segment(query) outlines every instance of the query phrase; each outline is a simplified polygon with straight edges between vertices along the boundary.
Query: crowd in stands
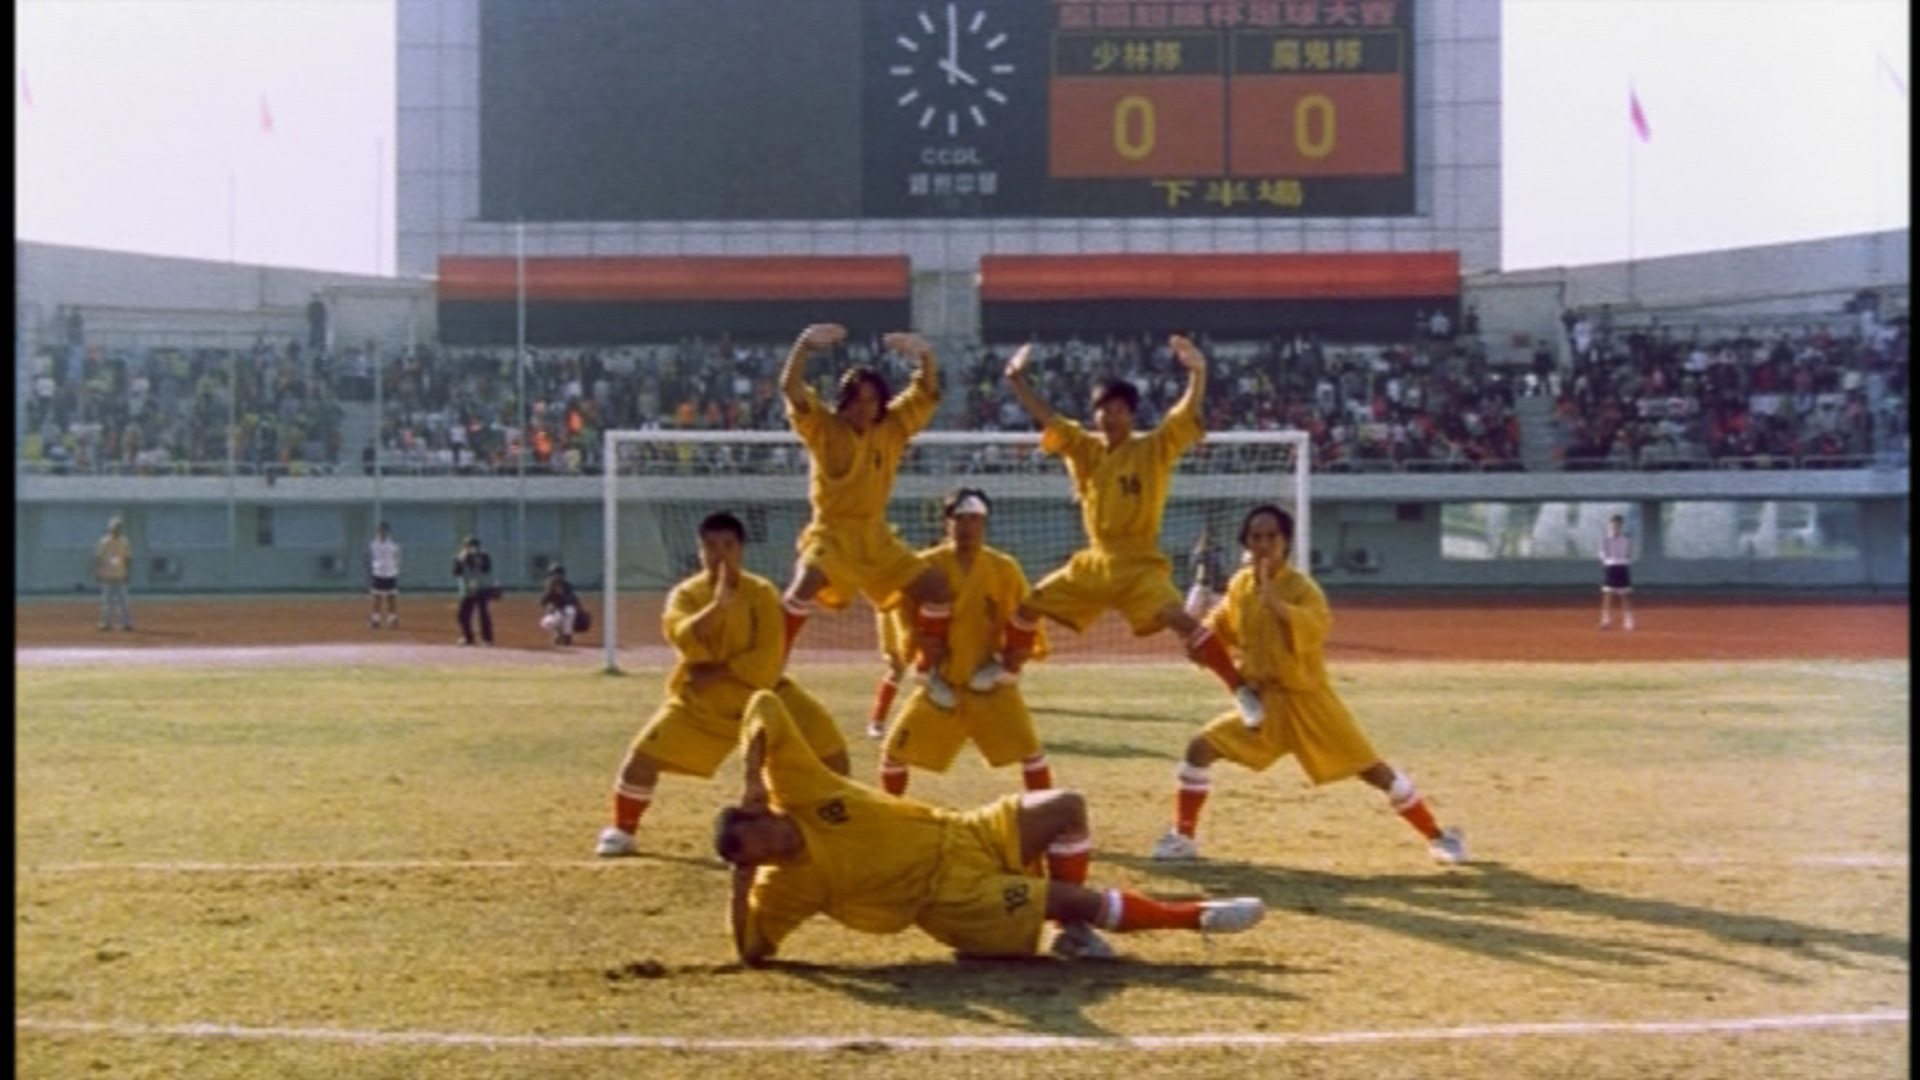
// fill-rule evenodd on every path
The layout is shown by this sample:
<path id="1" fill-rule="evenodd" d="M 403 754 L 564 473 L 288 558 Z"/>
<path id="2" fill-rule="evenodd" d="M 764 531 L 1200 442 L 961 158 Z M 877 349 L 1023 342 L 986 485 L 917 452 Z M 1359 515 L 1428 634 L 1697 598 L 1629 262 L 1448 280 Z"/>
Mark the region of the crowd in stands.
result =
<path id="1" fill-rule="evenodd" d="M 1258 341 L 1198 341 L 1211 361 L 1205 423 L 1210 430 L 1303 430 L 1310 433 L 1317 470 L 1520 469 L 1519 398 L 1548 396 L 1554 464 L 1565 469 L 1861 465 L 1907 448 L 1907 331 L 1904 319 L 1706 331 L 1648 323 L 1619 329 L 1606 309 L 1565 319 L 1567 367 L 1543 345 L 1523 367 L 1492 363 L 1471 319 L 1456 335 L 1440 313 L 1399 339 L 1372 344 L 1328 343 L 1305 333 Z M 32 357 L 21 450 L 32 471 L 78 473 L 298 475 L 373 469 L 419 473 L 518 471 L 523 387 L 529 434 L 527 472 L 597 474 L 604 429 L 780 430 L 787 426 L 777 380 L 790 342 L 737 342 L 725 336 L 659 345 L 531 349 L 523 379 L 509 347 L 422 346 L 379 355 L 371 344 L 328 352 L 290 342 L 247 349 L 162 347 L 118 349 L 67 343 L 45 346 Z M 1185 389 L 1185 376 L 1161 335 L 1040 342 L 1029 370 L 1037 392 L 1067 416 L 1083 418 L 1096 380 L 1124 376 L 1142 390 L 1140 427 L 1154 425 Z M 936 429 L 1028 432 L 1032 423 L 1004 385 L 1002 369 L 1015 344 L 1000 342 L 942 358 L 946 398 Z M 783 446 L 706 443 L 646 450 L 676 472 L 797 471 L 805 459 Z M 876 363 L 896 389 L 906 384 L 912 364 L 872 340 L 854 342 L 808 369 L 814 387 L 831 402 L 839 373 L 853 363 Z M 1032 447 L 983 446 L 962 467 L 989 472 L 1039 467 Z M 378 403 L 371 444 L 343 447 L 343 403 Z M 1191 455 L 1194 468 L 1231 467 L 1232 447 L 1203 445 Z"/>

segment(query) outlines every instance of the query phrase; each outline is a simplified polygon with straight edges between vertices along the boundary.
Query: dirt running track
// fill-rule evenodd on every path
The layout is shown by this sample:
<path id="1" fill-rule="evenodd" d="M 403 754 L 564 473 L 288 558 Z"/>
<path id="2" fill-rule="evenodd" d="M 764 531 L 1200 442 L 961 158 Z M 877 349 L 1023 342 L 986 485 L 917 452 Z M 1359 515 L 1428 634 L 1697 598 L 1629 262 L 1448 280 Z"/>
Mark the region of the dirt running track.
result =
<path id="1" fill-rule="evenodd" d="M 1778 658 L 1899 659 L 1909 655 L 1909 608 L 1906 594 L 1839 597 L 1661 595 L 1651 591 L 1637 598 L 1635 631 L 1597 629 L 1597 597 L 1570 594 L 1524 597 L 1491 597 L 1452 595 L 1333 596 L 1334 624 L 1328 650 L 1329 660 L 1647 661 Z M 400 629 L 368 629 L 366 596 L 162 597 L 135 595 L 131 602 L 136 630 L 97 631 L 97 598 L 29 598 L 16 601 L 16 662 L 33 663 L 37 650 L 195 650 L 267 646 L 364 646 L 366 659 L 418 660 L 422 655 L 502 659 L 526 653 L 596 656 L 602 645 L 598 628 L 578 638 L 570 651 L 550 645 L 539 627 L 532 595 L 510 596 L 495 606 L 497 648 L 466 650 L 454 645 L 457 629 L 450 594 L 402 596 Z M 1112 659 L 1117 655 L 1173 654 L 1176 646 L 1166 636 L 1093 642 L 1062 631 L 1053 635 L 1057 659 Z M 871 615 L 855 614 L 814 620 L 801 639 L 800 647 L 872 650 Z M 659 645 L 659 596 L 631 596 L 620 603 L 621 638 L 634 646 Z M 586 603 L 598 614 L 597 597 Z"/>

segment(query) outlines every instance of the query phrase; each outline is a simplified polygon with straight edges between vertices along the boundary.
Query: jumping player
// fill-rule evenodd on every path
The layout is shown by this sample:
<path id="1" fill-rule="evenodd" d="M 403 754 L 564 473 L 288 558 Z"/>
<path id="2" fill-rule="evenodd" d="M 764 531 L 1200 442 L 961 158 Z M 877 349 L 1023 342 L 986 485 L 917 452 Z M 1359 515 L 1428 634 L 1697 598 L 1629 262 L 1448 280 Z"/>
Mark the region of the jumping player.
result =
<path id="1" fill-rule="evenodd" d="M 885 737 L 887 720 L 911 658 L 911 628 L 902 625 L 905 621 L 900 608 L 890 611 L 875 611 L 876 636 L 885 670 L 875 689 L 875 695 L 865 729 L 866 737 L 877 740 Z"/>
<path id="2" fill-rule="evenodd" d="M 780 597 L 773 583 L 740 567 L 746 526 L 729 511 L 708 514 L 697 527 L 701 570 L 680 582 L 669 595 L 662 620 L 663 636 L 679 657 L 667 680 L 668 695 L 630 745 L 614 785 L 610 822 L 599 835 L 595 853 L 603 858 L 637 854 L 635 833 L 663 772 L 709 778 L 738 742 L 743 712 L 755 691 L 770 691 L 791 715 L 809 750 L 842 776 L 849 769 L 847 749 L 824 705 L 782 673 L 784 649 L 780 634 Z"/>
<path id="3" fill-rule="evenodd" d="M 1040 790 L 1052 787 L 1051 770 L 1018 682 L 997 675 L 999 669 L 987 661 L 1002 647 L 1008 616 L 1030 592 L 1027 578 L 1015 558 L 984 543 L 991 499 L 979 488 L 963 487 L 951 493 L 943 502 L 947 540 L 920 553 L 945 576 L 954 599 L 949 652 L 940 674 L 957 689 L 957 703 L 950 711 L 934 707 L 923 688 L 908 697 L 881 750 L 879 785 L 890 794 L 904 794 L 912 766 L 944 774 L 966 742 L 972 741 L 991 768 L 1019 763 L 1025 789 Z M 1045 656 L 1044 635 L 1036 637 L 1034 656 Z"/>
<path id="4" fill-rule="evenodd" d="M 1140 637 L 1171 627 L 1200 664 L 1216 674 L 1232 693 L 1245 725 L 1257 728 L 1262 718 L 1260 697 L 1242 680 L 1226 650 L 1203 621 L 1187 611 L 1173 582 L 1171 561 L 1159 550 L 1158 539 L 1170 478 L 1178 458 L 1204 435 L 1199 412 L 1205 393 L 1206 358 L 1187 337 L 1171 336 L 1171 351 L 1188 373 L 1187 387 L 1155 430 L 1137 434 L 1134 427 L 1140 391 L 1126 379 L 1105 379 L 1094 386 L 1091 414 L 1097 434 L 1058 414 L 1030 388 L 1024 374 L 1032 346 L 1023 344 L 1008 361 L 1004 374 L 1020 403 L 1042 427 L 1040 450 L 1063 458 L 1073 483 L 1088 543 L 1061 568 L 1046 576 L 1014 614 L 1002 663 L 1007 673 L 1017 675 L 1025 662 L 1042 615 L 1082 632 L 1103 611 L 1116 608 Z"/>
<path id="5" fill-rule="evenodd" d="M 1295 536 L 1292 515 L 1273 504 L 1258 504 L 1246 514 L 1238 540 L 1252 560 L 1228 581 L 1226 599 L 1208 618 L 1216 634 L 1239 652 L 1242 671 L 1262 696 L 1267 718 L 1258 729 L 1250 729 L 1230 712 L 1213 719 L 1190 741 L 1178 773 L 1174 825 L 1152 846 L 1154 859 L 1187 859 L 1199 856 L 1194 833 L 1210 787 L 1209 767 L 1221 757 L 1258 772 L 1291 754 L 1316 785 L 1356 776 L 1386 794 L 1393 809 L 1427 839 L 1431 855 L 1442 863 L 1460 863 L 1466 858 L 1463 836 L 1457 829 L 1442 829 L 1409 779 L 1380 758 L 1331 687 L 1324 667 L 1323 646 L 1331 621 L 1329 606 L 1318 584 L 1292 567 L 1288 559 Z"/>
<path id="6" fill-rule="evenodd" d="M 932 700 L 943 707 L 952 708 L 953 691 L 932 669 L 943 656 L 950 609 L 945 580 L 900 539 L 885 517 L 886 506 L 906 443 L 929 422 L 941 394 L 933 353 L 923 338 L 910 332 L 888 333 L 883 340 L 889 348 L 918 359 L 910 387 L 891 398 L 882 373 L 862 364 L 841 375 L 836 405 L 831 412 L 804 378 L 808 356 L 845 341 L 846 328 L 832 323 L 807 326 L 793 345 L 781 377 L 791 425 L 806 447 L 810 459 L 809 496 L 813 516 L 798 536 L 795 574 L 783 597 L 785 646 L 788 650 L 817 603 L 835 611 L 844 608 L 861 592 L 882 612 L 902 603 L 912 604 L 922 668 Z"/>
<path id="7" fill-rule="evenodd" d="M 1223 933 L 1247 930 L 1264 917 L 1264 903 L 1253 897 L 1168 903 L 1117 888 L 1099 891 L 1085 887 L 1090 841 L 1085 800 L 1073 791 L 1013 794 L 966 813 L 888 795 L 833 773 L 816 758 L 778 698 L 763 692 L 751 696 L 743 732 L 745 779 L 741 803 L 721 811 L 715 822 L 715 850 L 734 867 L 730 923 L 737 954 L 748 965 L 766 964 L 792 930 L 817 913 L 864 933 L 891 934 L 915 925 L 964 956 L 1027 956 L 1038 952 L 1044 921 L 1058 923 L 1051 951 L 1066 958 L 1111 958 L 1115 953 L 1096 928 L 1121 932 L 1171 928 Z"/>
<path id="8" fill-rule="evenodd" d="M 370 628 L 377 629 L 381 626 L 383 601 L 385 624 L 389 628 L 398 628 L 397 605 L 397 582 L 401 566 L 401 545 L 392 537 L 388 524 L 384 521 L 377 524 L 375 537 L 368 543 L 371 607 L 369 618 Z"/>

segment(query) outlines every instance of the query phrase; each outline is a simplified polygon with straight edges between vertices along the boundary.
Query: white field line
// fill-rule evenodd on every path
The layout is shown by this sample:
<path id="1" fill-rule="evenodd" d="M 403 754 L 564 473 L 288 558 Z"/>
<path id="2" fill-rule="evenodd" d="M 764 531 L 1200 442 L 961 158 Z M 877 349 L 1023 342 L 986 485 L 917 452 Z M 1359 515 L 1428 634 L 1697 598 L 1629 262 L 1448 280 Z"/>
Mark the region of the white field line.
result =
<path id="1" fill-rule="evenodd" d="M 836 1051 L 855 1046 L 913 1050 L 1156 1050 L 1223 1047 L 1260 1048 L 1608 1035 L 1683 1035 L 1760 1032 L 1908 1024 L 1910 1014 L 1903 1010 L 1663 1021 L 1542 1022 L 1312 1033 L 1207 1033 L 1097 1037 L 1030 1035 L 880 1036 L 866 1034 L 716 1038 L 632 1035 L 586 1035 L 560 1036 L 233 1025 L 207 1023 L 158 1025 L 16 1018 L 16 1031 L 145 1037 L 243 1039 L 345 1043 L 357 1045 L 416 1045 L 554 1049 L 619 1049 L 685 1051 Z"/>
<path id="2" fill-rule="evenodd" d="M 213 861 L 17 863 L 14 869 L 21 874 L 75 874 L 125 872 L 168 874 L 220 873 L 292 873 L 347 870 L 382 871 L 428 870 L 613 869 L 650 862 L 644 855 L 634 859 L 505 860 L 325 860 L 294 862 L 217 862 Z M 1730 866 L 1891 869 L 1908 869 L 1910 861 L 1908 854 L 1867 854 L 1862 853 L 1759 859 L 1700 856 L 1578 856 L 1513 859 L 1512 866 L 1623 865 Z"/>

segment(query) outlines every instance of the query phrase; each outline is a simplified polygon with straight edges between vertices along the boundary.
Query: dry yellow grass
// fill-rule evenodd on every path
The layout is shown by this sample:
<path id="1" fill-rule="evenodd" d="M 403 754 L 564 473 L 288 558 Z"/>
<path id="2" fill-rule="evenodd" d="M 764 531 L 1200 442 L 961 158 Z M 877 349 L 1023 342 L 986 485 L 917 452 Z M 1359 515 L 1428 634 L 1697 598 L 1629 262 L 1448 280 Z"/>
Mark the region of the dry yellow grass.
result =
<path id="1" fill-rule="evenodd" d="M 1413 833 L 1357 781 L 1311 790 L 1288 761 L 1259 776 L 1221 765 L 1201 829 L 1208 860 L 1183 866 L 1143 858 L 1170 810 L 1173 761 L 1196 724 L 1222 703 L 1205 676 L 1173 663 L 1035 670 L 1028 686 L 1061 783 L 1089 793 L 1098 843 L 1093 880 L 1168 894 L 1258 893 L 1274 910 L 1253 933 L 1210 940 L 1180 933 L 1124 937 L 1122 964 L 958 963 L 923 936 L 865 937 L 824 922 L 802 928 L 779 969 L 743 972 L 732 963 L 721 910 L 725 877 L 706 847 L 710 815 L 739 789 L 735 762 L 710 783 L 668 777 L 643 826 L 643 858 L 605 863 L 588 855 L 620 753 L 659 689 L 658 673 L 607 677 L 580 666 L 20 668 L 16 700 L 16 1068 L 28 1077 L 944 1077 L 1127 1074 L 1142 1077 L 1886 1077 L 1906 1071 L 1909 962 L 1907 663 L 1903 662 L 1616 665 L 1350 664 L 1338 686 L 1382 752 L 1426 788 L 1441 818 L 1466 826 L 1476 862 L 1436 868 Z M 846 719 L 858 776 L 871 776 L 874 748 L 856 734 L 876 671 L 862 663 L 813 665 L 800 674 Z M 1018 785 L 965 754 L 948 776 L 915 775 L 912 795 L 967 806 Z"/>

